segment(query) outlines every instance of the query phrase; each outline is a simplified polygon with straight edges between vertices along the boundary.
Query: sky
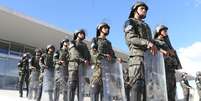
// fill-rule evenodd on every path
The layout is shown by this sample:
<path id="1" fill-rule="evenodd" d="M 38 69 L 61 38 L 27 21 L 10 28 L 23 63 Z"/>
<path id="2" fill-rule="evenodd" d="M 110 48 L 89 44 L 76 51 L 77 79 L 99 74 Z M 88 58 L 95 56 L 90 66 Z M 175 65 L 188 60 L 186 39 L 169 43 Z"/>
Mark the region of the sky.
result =
<path id="1" fill-rule="evenodd" d="M 128 15 L 132 6 L 136 0 L 0 0 L 0 6 L 13 10 L 24 15 L 29 16 L 35 19 L 63 29 L 69 32 L 73 32 L 78 29 L 82 28 L 86 30 L 87 34 L 87 38 L 90 39 L 95 36 L 96 28 L 97 25 L 102 22 L 107 22 L 111 27 L 110 34 L 107 38 L 112 42 L 112 46 L 121 50 L 128 53 L 128 49 L 125 43 L 124 36 L 123 28 L 124 22 L 128 19 Z M 146 2 L 149 8 L 145 22 L 147 22 L 153 31 L 156 26 L 160 24 L 163 24 L 169 27 L 168 33 L 170 37 L 173 47 L 176 49 L 181 62 L 184 69 L 182 70 L 194 75 L 196 71 L 201 70 L 201 50 L 199 50 L 201 47 L 201 20 L 199 20 L 201 17 L 201 0 L 141 0 Z"/>

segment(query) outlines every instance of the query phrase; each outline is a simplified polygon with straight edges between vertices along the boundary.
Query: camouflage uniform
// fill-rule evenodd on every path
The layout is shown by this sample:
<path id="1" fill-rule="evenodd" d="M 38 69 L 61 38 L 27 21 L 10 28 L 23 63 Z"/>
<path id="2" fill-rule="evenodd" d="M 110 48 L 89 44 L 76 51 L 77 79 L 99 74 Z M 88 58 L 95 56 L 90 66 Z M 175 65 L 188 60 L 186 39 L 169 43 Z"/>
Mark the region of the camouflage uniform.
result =
<path id="1" fill-rule="evenodd" d="M 26 95 L 28 97 L 29 88 L 28 90 L 29 82 L 29 59 L 30 57 L 28 53 L 24 53 L 26 54 L 23 54 L 22 60 L 20 60 L 18 64 L 19 74 L 19 93 L 21 98 L 23 95 L 23 86 L 25 80 L 27 93 Z"/>
<path id="2" fill-rule="evenodd" d="M 165 68 L 166 74 L 166 81 L 167 87 L 168 101 L 175 101 L 176 91 L 176 82 L 175 71 L 176 69 L 180 69 L 179 65 L 180 66 L 181 65 L 178 59 L 178 57 L 177 59 L 175 54 L 175 56 L 171 56 L 171 55 L 168 56 L 164 55 Z M 168 36 L 165 36 L 161 38 L 159 37 L 159 33 L 163 30 L 168 30 L 168 28 L 167 27 L 163 25 L 158 25 L 160 26 L 157 26 L 155 31 L 154 34 L 155 41 L 158 47 L 159 48 L 160 48 L 168 52 L 171 50 L 175 50 L 174 49 L 171 44 L 169 39 Z M 176 54 L 176 52 L 174 53 Z"/>
<path id="3" fill-rule="evenodd" d="M 36 99 L 37 95 L 37 88 L 39 84 L 39 76 L 40 70 L 39 61 L 42 54 L 42 50 L 40 49 L 36 49 L 35 52 L 35 56 L 32 57 L 29 63 L 30 65 L 31 74 L 30 75 L 29 92 L 29 97 L 27 98 L 32 99 L 33 96 L 33 99 Z M 33 95 L 33 91 L 34 93 L 34 98 Z"/>
<path id="4" fill-rule="evenodd" d="M 60 50 L 57 51 L 54 55 L 55 68 L 54 83 L 54 101 L 58 101 L 59 99 L 60 92 L 62 89 L 63 97 L 63 101 L 66 101 L 67 99 L 67 79 L 68 73 L 67 75 L 68 71 L 68 50 L 66 45 L 66 49 L 62 48 L 64 43 L 65 41 L 65 43 L 69 43 L 69 40 L 68 39 L 64 39 L 60 44 Z"/>
<path id="5" fill-rule="evenodd" d="M 78 84 L 79 80 L 78 82 L 79 79 L 78 75 L 79 61 L 80 63 L 79 58 L 80 58 L 78 50 L 76 48 L 74 43 L 70 42 L 69 49 L 68 48 L 69 53 L 69 57 L 68 61 L 69 59 L 68 70 L 68 79 L 67 86 L 68 84 L 67 96 L 67 98 L 68 96 L 67 101 L 74 101 L 75 94 L 76 88 L 78 91 Z"/>
<path id="6" fill-rule="evenodd" d="M 189 83 L 186 77 L 187 75 L 187 73 L 183 73 L 185 74 L 182 74 L 182 80 L 180 82 L 182 89 L 183 89 L 184 101 L 189 101 L 190 93 L 190 89 L 192 88 L 189 84 Z"/>
<path id="7" fill-rule="evenodd" d="M 201 101 L 201 72 L 197 72 L 196 75 L 196 79 L 195 80 L 196 84 L 199 97 L 199 101 Z"/>
<path id="8" fill-rule="evenodd" d="M 92 73 L 91 88 L 90 90 L 91 94 L 91 101 L 98 101 L 99 97 L 99 93 L 100 95 L 101 101 L 102 101 L 103 88 L 102 79 L 102 67 L 100 65 L 100 60 L 103 59 L 103 55 L 107 54 L 111 56 L 112 59 L 115 59 L 116 57 L 114 51 L 113 51 L 111 42 L 109 40 L 98 37 L 100 36 L 100 32 L 99 32 L 101 28 L 105 26 L 106 27 L 109 29 L 110 29 L 109 25 L 106 23 L 101 23 L 97 28 L 97 33 L 96 37 L 92 39 L 92 45 L 95 45 L 96 51 L 92 52 L 91 53 L 92 60 L 92 64 L 94 64 L 93 75 Z M 109 33 L 110 32 L 106 33 L 108 35 Z"/>
<path id="9" fill-rule="evenodd" d="M 42 72 L 41 77 L 42 75 L 41 79 L 42 77 L 43 85 L 42 83 L 43 87 L 43 91 L 48 92 L 49 100 L 49 101 L 53 101 L 53 86 L 54 70 L 54 66 L 53 57 L 55 49 L 56 48 L 52 45 L 48 45 L 46 49 L 46 53 L 42 54 L 41 59 L 40 57 L 40 62 L 39 62 L 41 69 L 41 74 Z M 52 52 L 49 52 L 49 49 L 52 49 Z M 44 88 L 46 86 L 48 87 Z"/>
<path id="10" fill-rule="evenodd" d="M 125 23 L 124 27 L 125 37 L 126 43 L 129 49 L 129 66 L 128 71 L 129 77 L 129 81 L 128 83 L 131 89 L 131 100 L 136 101 L 146 100 L 145 98 L 146 93 L 145 90 L 144 65 L 144 52 L 149 48 L 147 48 L 149 43 L 152 39 L 150 27 L 149 28 L 148 24 L 141 20 L 138 20 L 134 18 L 134 13 L 139 6 L 144 6 L 146 10 L 148 10 L 148 6 L 143 2 L 137 2 L 132 8 L 129 18 Z M 126 92 L 127 96 L 130 96 L 129 92 Z"/>

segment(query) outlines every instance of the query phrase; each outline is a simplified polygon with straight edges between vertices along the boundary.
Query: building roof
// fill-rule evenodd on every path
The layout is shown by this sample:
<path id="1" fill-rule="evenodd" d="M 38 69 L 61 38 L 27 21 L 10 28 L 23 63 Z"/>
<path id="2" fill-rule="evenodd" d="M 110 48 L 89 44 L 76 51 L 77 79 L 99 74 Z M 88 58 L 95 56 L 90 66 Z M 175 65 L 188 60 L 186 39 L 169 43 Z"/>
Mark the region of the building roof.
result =
<path id="1" fill-rule="evenodd" d="M 0 38 L 4 40 L 12 41 L 28 45 L 35 47 L 43 48 L 47 46 L 45 45 L 52 44 L 56 46 L 57 48 L 59 44 L 58 43 L 66 36 L 72 39 L 73 34 L 72 33 L 62 29 L 35 19 L 31 17 L 27 16 L 24 15 L 6 8 L 0 7 L 0 34 Z M 116 55 L 124 58 L 125 59 L 127 58 L 126 54 L 119 50 L 120 49 L 115 49 Z M 85 41 L 88 43 L 89 45 L 89 41 Z"/>

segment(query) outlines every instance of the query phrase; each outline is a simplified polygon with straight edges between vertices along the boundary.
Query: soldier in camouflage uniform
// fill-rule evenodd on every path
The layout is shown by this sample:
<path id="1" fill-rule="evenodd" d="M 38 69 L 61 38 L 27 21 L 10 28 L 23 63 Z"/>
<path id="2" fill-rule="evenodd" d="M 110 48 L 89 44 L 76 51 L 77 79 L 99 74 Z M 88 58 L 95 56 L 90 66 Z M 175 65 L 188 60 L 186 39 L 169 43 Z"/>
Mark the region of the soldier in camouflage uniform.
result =
<path id="1" fill-rule="evenodd" d="M 26 95 L 28 98 L 28 93 L 29 89 L 28 91 L 29 81 L 29 64 L 30 54 L 28 53 L 24 53 L 22 57 L 22 61 L 21 59 L 18 64 L 19 74 L 19 91 L 20 97 L 23 97 L 23 87 L 24 81 L 26 84 L 26 88 L 27 92 Z"/>
<path id="2" fill-rule="evenodd" d="M 60 92 L 62 89 L 63 97 L 63 101 L 66 101 L 67 99 L 67 78 L 68 74 L 67 76 L 68 70 L 68 50 L 69 40 L 67 39 L 65 39 L 61 41 L 60 46 L 60 50 L 58 50 L 54 55 L 55 69 L 54 84 L 55 82 L 54 89 L 54 101 L 58 101 L 59 99 Z"/>
<path id="3" fill-rule="evenodd" d="M 75 47 L 76 47 L 79 53 L 81 62 L 80 61 L 79 68 L 79 78 L 80 76 L 79 81 L 79 99 L 82 100 L 86 93 L 85 89 L 87 85 L 86 79 L 88 82 L 89 78 L 88 79 L 87 75 L 88 66 L 90 61 L 91 56 L 90 58 L 90 53 L 86 43 L 83 42 L 86 36 L 86 32 L 82 29 L 79 30 L 75 31 L 73 39 L 74 44 L 75 42 Z"/>
<path id="4" fill-rule="evenodd" d="M 37 92 L 37 88 L 39 84 L 39 75 L 40 71 L 39 60 L 42 54 L 42 50 L 40 49 L 35 49 L 35 55 L 30 59 L 29 63 L 30 67 L 29 67 L 31 71 L 30 77 L 29 88 L 29 97 L 27 98 L 32 99 L 32 96 L 34 100 L 35 98 L 36 100 L 37 95 L 36 97 L 38 90 Z M 33 93 L 34 94 L 34 98 L 33 95 Z"/>
<path id="5" fill-rule="evenodd" d="M 103 88 L 102 79 L 102 70 L 100 64 L 100 60 L 106 57 L 108 61 L 112 61 L 112 60 L 116 59 L 116 57 L 114 51 L 113 51 L 111 42 L 105 38 L 109 35 L 110 26 L 106 23 L 101 23 L 97 26 L 97 30 L 96 37 L 92 39 L 92 43 L 91 46 L 93 47 L 93 51 L 91 53 L 92 60 L 92 64 L 94 64 L 94 67 L 92 77 L 90 90 L 91 94 L 91 101 L 98 101 L 99 99 L 99 93 L 101 96 L 101 101 L 102 99 Z"/>
<path id="6" fill-rule="evenodd" d="M 42 92 L 43 84 L 43 76 L 44 68 L 40 68 L 39 79 L 39 86 L 38 84 L 37 90 L 36 101 L 41 101 Z M 40 56 L 39 65 L 39 66 L 43 64 L 41 64 L 41 59 L 42 59 Z M 42 53 L 43 55 L 43 50 Z"/>
<path id="7" fill-rule="evenodd" d="M 142 59 L 147 57 L 144 57 L 144 53 L 146 50 L 150 50 L 154 56 L 155 53 L 156 55 L 157 50 L 156 46 L 152 42 L 152 37 L 150 28 L 147 23 L 145 23 L 143 19 L 146 17 L 148 6 L 143 2 L 137 1 L 133 6 L 130 13 L 129 18 L 125 23 L 124 28 L 126 44 L 128 45 L 129 51 L 129 69 L 128 67 L 129 73 L 129 81 L 128 83 L 131 89 L 131 100 L 134 101 L 138 101 L 145 100 L 146 95 L 145 88 L 144 68 L 144 59 Z M 127 94 L 128 97 L 130 94 L 128 93 Z"/>
<path id="8" fill-rule="evenodd" d="M 181 65 L 175 51 L 170 42 L 167 34 L 168 27 L 167 27 L 163 25 L 159 25 L 158 27 L 157 25 L 155 32 L 154 31 L 154 36 L 155 42 L 158 48 L 160 48 L 160 52 L 162 52 L 164 57 L 165 66 L 166 76 L 167 91 L 168 97 L 168 101 L 175 101 L 176 91 L 176 83 L 175 70 L 177 69 L 181 69 Z"/>
<path id="9" fill-rule="evenodd" d="M 53 87 L 52 89 L 53 85 L 54 70 L 54 66 L 53 57 L 55 51 L 55 47 L 52 45 L 47 45 L 46 50 L 47 51 L 43 54 L 42 55 L 39 62 L 41 69 L 41 73 L 40 78 L 41 78 L 43 82 L 43 87 L 44 87 L 44 85 L 47 86 L 46 89 L 44 88 L 43 89 L 43 91 L 48 92 L 49 100 L 49 101 L 53 101 Z M 48 75 L 49 77 L 46 76 Z"/>
<path id="10" fill-rule="evenodd" d="M 196 84 L 199 97 L 199 101 L 201 101 L 201 72 L 199 70 L 196 74 L 196 79 L 195 80 Z"/>
<path id="11" fill-rule="evenodd" d="M 68 61 L 69 59 L 68 68 L 68 80 L 67 84 L 68 88 L 67 93 L 67 101 L 74 101 L 74 100 L 76 89 L 78 90 L 78 84 L 79 80 L 78 71 L 80 59 L 79 53 L 76 47 L 75 46 L 74 42 L 70 42 L 68 48 L 69 56 Z"/>
<path id="12" fill-rule="evenodd" d="M 180 82 L 182 89 L 183 89 L 184 101 L 189 101 L 190 95 L 190 89 L 192 89 L 192 88 L 189 84 L 188 80 L 187 79 L 187 73 L 183 72 L 185 73 L 182 73 L 182 77 L 181 75 L 182 79 Z"/>

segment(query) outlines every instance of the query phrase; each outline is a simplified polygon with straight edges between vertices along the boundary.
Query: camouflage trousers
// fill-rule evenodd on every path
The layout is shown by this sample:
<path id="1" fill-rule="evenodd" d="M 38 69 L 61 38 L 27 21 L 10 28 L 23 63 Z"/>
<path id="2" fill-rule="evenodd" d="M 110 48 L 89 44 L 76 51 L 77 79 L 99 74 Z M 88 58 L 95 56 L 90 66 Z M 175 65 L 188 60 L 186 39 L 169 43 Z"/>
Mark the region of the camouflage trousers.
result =
<path id="1" fill-rule="evenodd" d="M 175 101 L 176 91 L 176 81 L 175 72 L 173 71 L 167 71 L 166 69 L 166 79 L 167 89 L 168 101 Z"/>
<path id="2" fill-rule="evenodd" d="M 131 87 L 130 94 L 131 92 L 130 100 L 133 101 L 145 101 L 146 99 L 146 95 L 145 82 L 143 78 L 144 76 L 144 66 L 143 64 L 135 65 L 137 64 L 130 66 L 129 67 L 129 84 Z M 127 94 L 128 96 L 128 93 Z"/>

